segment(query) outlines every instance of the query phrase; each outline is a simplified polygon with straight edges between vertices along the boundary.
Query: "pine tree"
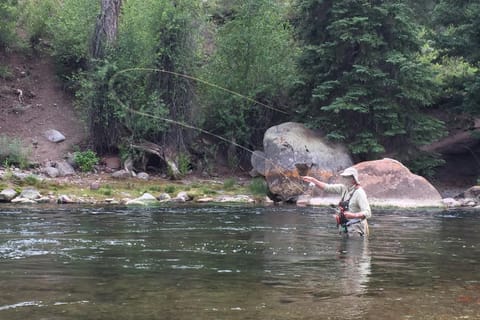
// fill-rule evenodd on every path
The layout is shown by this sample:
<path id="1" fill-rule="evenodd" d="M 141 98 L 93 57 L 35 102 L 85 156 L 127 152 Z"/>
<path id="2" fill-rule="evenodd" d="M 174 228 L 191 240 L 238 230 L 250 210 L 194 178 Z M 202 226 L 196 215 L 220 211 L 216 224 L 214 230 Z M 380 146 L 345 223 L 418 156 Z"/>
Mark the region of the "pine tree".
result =
<path id="1" fill-rule="evenodd" d="M 323 129 L 329 138 L 346 142 L 353 154 L 361 160 L 373 158 L 394 148 L 401 151 L 403 155 L 439 136 L 441 124 L 423 114 L 423 109 L 431 104 L 434 98 L 435 86 L 431 69 L 419 60 L 421 44 L 418 38 L 418 27 L 412 19 L 412 13 L 402 1 L 347 0 L 343 1 L 323 0 L 299 0 L 296 7 L 297 11 L 295 22 L 303 51 L 298 63 L 303 80 L 295 88 L 298 105 L 299 118 L 307 122 L 310 126 Z"/>

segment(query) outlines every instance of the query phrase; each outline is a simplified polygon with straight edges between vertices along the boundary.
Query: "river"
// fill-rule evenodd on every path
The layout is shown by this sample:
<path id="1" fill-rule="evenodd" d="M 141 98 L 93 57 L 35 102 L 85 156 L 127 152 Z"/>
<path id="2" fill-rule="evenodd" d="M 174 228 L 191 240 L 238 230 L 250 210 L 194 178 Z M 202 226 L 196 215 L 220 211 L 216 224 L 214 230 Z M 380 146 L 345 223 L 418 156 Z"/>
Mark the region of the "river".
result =
<path id="1" fill-rule="evenodd" d="M 371 236 L 368 240 L 342 239 L 337 235 L 331 210 L 327 208 L 302 208 L 294 206 L 187 206 L 144 208 L 108 207 L 43 206 L 25 207 L 0 205 L 0 319 L 12 320 L 129 319 L 177 319 L 181 320 L 232 319 L 480 319 L 480 215 L 478 211 L 418 211 L 374 210 L 370 225 Z"/>

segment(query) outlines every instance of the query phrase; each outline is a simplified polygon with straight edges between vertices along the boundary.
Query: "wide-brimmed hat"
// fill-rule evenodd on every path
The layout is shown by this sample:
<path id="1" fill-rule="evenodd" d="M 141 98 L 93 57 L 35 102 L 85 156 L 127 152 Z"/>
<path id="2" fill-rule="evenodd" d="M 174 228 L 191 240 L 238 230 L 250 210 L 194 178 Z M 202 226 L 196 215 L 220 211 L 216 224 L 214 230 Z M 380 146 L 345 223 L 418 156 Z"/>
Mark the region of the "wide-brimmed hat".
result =
<path id="1" fill-rule="evenodd" d="M 358 172 L 355 168 L 351 167 L 350 167 L 346 169 L 339 175 L 346 177 L 352 176 L 357 184 L 359 184 L 360 183 L 358 177 Z"/>

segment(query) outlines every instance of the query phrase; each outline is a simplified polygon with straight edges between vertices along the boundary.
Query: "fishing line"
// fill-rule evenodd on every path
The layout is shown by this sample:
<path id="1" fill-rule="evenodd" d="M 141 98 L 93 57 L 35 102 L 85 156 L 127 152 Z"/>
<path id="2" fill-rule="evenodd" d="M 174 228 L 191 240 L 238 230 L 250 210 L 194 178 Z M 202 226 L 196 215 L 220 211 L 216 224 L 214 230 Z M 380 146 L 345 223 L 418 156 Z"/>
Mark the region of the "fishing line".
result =
<path id="1" fill-rule="evenodd" d="M 205 80 L 185 74 L 161 69 L 151 68 L 129 68 L 118 71 L 114 74 L 109 81 L 109 90 L 112 94 L 112 98 L 123 108 L 135 114 L 146 117 L 163 121 L 167 123 L 174 124 L 189 129 L 195 130 L 233 145 L 252 154 L 254 151 L 233 141 L 211 132 L 184 122 L 162 117 L 133 109 L 127 106 L 118 96 L 116 91 L 113 87 L 114 82 L 117 77 L 122 74 L 134 71 L 164 73 L 169 74 L 205 84 L 205 85 L 210 86 L 241 98 L 269 109 L 285 114 L 290 115 L 290 114 L 283 110 L 273 107 L 231 90 Z M 292 183 L 302 193 L 305 191 L 305 186 L 293 180 L 280 170 L 279 173 Z M 264 160 L 269 162 L 277 169 L 285 169 L 278 165 L 268 158 L 259 156 Z"/>
<path id="2" fill-rule="evenodd" d="M 271 106 L 234 91 L 202 79 L 198 78 L 185 74 L 166 70 L 162 69 L 150 68 L 142 68 L 138 67 L 136 68 L 130 68 L 124 69 L 115 73 L 112 77 L 109 82 L 109 87 L 111 90 L 111 85 L 114 79 L 120 74 L 129 72 L 134 71 L 142 71 L 163 73 L 170 74 L 175 76 L 180 77 L 207 85 L 236 96 L 258 105 L 260 105 L 268 109 L 287 115 L 292 115 L 292 114 L 281 109 L 277 108 Z"/>

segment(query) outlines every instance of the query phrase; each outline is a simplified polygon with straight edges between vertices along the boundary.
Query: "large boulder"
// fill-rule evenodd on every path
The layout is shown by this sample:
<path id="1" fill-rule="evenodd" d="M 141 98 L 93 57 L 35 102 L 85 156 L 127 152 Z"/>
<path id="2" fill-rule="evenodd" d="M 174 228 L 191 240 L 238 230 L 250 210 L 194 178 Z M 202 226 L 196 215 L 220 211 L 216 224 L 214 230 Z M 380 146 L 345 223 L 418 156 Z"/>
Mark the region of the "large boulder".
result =
<path id="1" fill-rule="evenodd" d="M 266 131 L 263 141 L 264 151 L 255 151 L 252 155 L 251 161 L 254 173 L 263 175 L 266 179 L 272 198 L 283 201 L 295 201 L 305 190 L 305 184 L 300 177 L 304 175 L 313 175 L 324 180 L 328 179 L 340 170 L 350 166 L 353 164 L 347 150 L 344 146 L 330 143 L 319 132 L 311 130 L 299 123 L 288 122 L 270 128 Z"/>
<path id="2" fill-rule="evenodd" d="M 393 159 L 385 158 L 381 160 L 369 161 L 359 163 L 354 166 L 358 171 L 361 185 L 365 190 L 371 204 L 379 206 L 410 207 L 443 207 L 441 195 L 425 178 L 412 173 L 408 168 L 398 161 Z M 338 196 L 333 195 L 329 195 L 323 192 L 321 196 L 310 200 L 310 204 L 331 204 L 333 199 L 338 202 Z M 338 176 L 331 179 L 329 182 L 334 183 L 338 180 Z"/>

